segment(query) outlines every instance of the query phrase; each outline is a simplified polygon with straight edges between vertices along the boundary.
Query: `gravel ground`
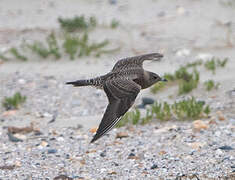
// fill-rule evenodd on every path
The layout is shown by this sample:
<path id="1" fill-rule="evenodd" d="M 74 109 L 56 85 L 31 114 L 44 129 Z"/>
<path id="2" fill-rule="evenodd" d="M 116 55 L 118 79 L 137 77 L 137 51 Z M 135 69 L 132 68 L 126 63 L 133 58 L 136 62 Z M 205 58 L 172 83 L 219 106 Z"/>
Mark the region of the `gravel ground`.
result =
<path id="1" fill-rule="evenodd" d="M 0 15 L 0 53 L 4 53 L 9 48 L 19 46 L 23 40 L 40 40 L 45 39 L 47 34 L 53 30 L 59 32 L 57 17 L 73 17 L 77 15 L 95 16 L 101 25 L 92 36 L 95 40 L 102 40 L 108 38 L 115 46 L 122 46 L 120 52 L 103 56 L 97 59 L 91 57 L 70 61 L 67 56 L 56 62 L 49 58 L 45 60 L 32 55 L 27 62 L 20 62 L 13 59 L 9 62 L 0 61 L 0 102 L 7 96 L 11 96 L 18 91 L 27 96 L 26 102 L 16 111 L 6 111 L 0 105 L 0 180 L 61 179 L 177 179 L 211 180 L 224 179 L 231 180 L 235 179 L 235 82 L 234 59 L 235 43 L 234 2 L 221 0 L 195 1 L 184 0 L 178 1 L 163 0 L 125 1 L 84 1 L 70 0 L 70 2 L 53 0 L 47 1 L 41 1 L 21 0 L 21 4 L 16 0 L 1 0 Z M 133 126 L 115 129 L 94 144 L 89 143 L 93 135 L 93 128 L 98 125 L 107 104 L 107 98 L 102 91 L 90 88 L 75 88 L 63 85 L 67 81 L 80 79 L 106 73 L 111 70 L 117 59 L 147 52 L 163 52 L 165 61 L 154 63 L 150 62 L 145 64 L 145 68 L 161 75 L 168 72 L 172 73 L 182 64 L 193 61 L 199 57 L 213 56 L 222 58 L 229 57 L 229 62 L 225 68 L 218 68 L 215 74 L 207 71 L 202 66 L 200 72 L 200 83 L 197 89 L 190 94 L 210 105 L 212 109 L 211 118 L 200 121 L 164 122 L 154 121 L 150 124 L 142 126 Z M 159 95 L 152 95 L 149 90 L 141 92 L 138 97 L 135 105 L 139 105 L 142 97 L 150 97 L 156 100 L 167 100 L 172 101 L 179 98 L 176 94 L 177 89 L 173 87 L 166 90 Z M 203 84 L 208 78 L 220 83 L 219 89 L 206 92 Z M 113 18 L 120 22 L 120 26 L 115 30 L 101 26 L 110 24 Z M 27 127 L 22 129 L 18 129 L 13 127 Z M 13 131 L 22 131 L 13 135 Z"/>
<path id="2" fill-rule="evenodd" d="M 143 126 L 133 126 L 119 129 L 115 129 L 94 144 L 89 144 L 93 134 L 87 127 L 81 128 L 82 122 L 78 119 L 85 119 L 89 115 L 88 121 L 93 119 L 99 123 L 100 117 L 94 118 L 97 113 L 102 114 L 107 103 L 106 97 L 102 91 L 90 88 L 85 88 L 77 89 L 63 85 L 66 79 L 62 77 L 44 76 L 40 74 L 22 74 L 18 72 L 7 76 L 1 76 L 0 81 L 2 85 L 1 91 L 2 97 L 7 96 L 11 96 L 14 92 L 19 91 L 23 94 L 27 94 L 27 102 L 17 111 L 6 111 L 2 110 L 0 118 L 2 127 L 0 130 L 0 177 L 3 179 L 52 179 L 60 175 L 64 175 L 71 178 L 78 179 L 172 179 L 180 178 L 203 179 L 230 179 L 235 178 L 235 119 L 233 110 L 233 106 L 229 108 L 233 99 L 226 101 L 218 106 L 218 102 L 214 101 L 210 104 L 215 106 L 214 110 L 226 107 L 227 113 L 222 115 L 226 118 L 219 121 L 219 113 L 213 113 L 211 119 L 205 120 L 203 125 L 196 130 L 193 121 L 183 122 L 176 122 L 172 121 L 165 123 L 156 121 L 151 124 Z M 28 126 L 32 122 L 34 123 L 33 132 L 25 134 L 19 133 L 12 137 L 7 127 L 11 126 L 22 127 Z M 121 132 L 121 136 L 128 136 L 120 139 L 115 137 Z M 93 123 L 90 127 L 95 127 Z"/>
<path id="3" fill-rule="evenodd" d="M 195 131 L 191 123 L 187 122 L 161 123 L 153 124 L 142 126 L 122 128 L 113 130 L 106 136 L 94 144 L 89 144 L 92 134 L 85 132 L 81 129 L 77 128 L 68 128 L 54 129 L 49 127 L 40 129 L 42 135 L 36 135 L 32 133 L 25 136 L 23 142 L 10 142 L 5 130 L 1 128 L 0 165 L 15 165 L 10 169 L 0 170 L 0 177 L 4 179 L 52 179 L 60 175 L 65 175 L 71 178 L 78 179 L 175 179 L 180 178 L 205 179 L 235 179 L 235 135 L 234 137 L 235 124 L 234 120 L 226 120 L 222 122 L 216 121 L 216 124 L 210 123 L 209 128 L 205 130 Z M 116 138 L 116 134 L 121 132 L 129 136 L 121 139 Z"/>

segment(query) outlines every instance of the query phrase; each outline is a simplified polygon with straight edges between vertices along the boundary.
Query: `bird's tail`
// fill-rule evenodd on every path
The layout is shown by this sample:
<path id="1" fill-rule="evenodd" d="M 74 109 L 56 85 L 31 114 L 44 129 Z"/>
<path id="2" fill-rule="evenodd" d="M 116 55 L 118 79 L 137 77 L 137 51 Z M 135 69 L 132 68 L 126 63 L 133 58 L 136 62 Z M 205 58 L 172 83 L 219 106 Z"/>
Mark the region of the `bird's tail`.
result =
<path id="1" fill-rule="evenodd" d="M 92 85 L 91 81 L 89 80 L 78 80 L 76 81 L 70 82 L 66 82 L 66 84 L 70 84 L 76 87 L 77 86 L 87 86 Z"/>

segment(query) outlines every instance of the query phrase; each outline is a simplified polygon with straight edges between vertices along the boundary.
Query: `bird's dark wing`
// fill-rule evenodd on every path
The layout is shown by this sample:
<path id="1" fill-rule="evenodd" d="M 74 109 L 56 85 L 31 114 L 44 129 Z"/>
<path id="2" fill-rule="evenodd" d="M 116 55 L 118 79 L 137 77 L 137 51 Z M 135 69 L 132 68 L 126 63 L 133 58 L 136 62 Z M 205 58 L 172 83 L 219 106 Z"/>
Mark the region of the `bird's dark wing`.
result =
<path id="1" fill-rule="evenodd" d="M 105 112 L 103 116 L 102 120 L 96 133 L 91 142 L 91 143 L 95 141 L 101 137 L 115 126 L 115 125 L 128 110 L 133 104 L 137 96 L 140 91 L 141 87 L 133 81 L 132 80 L 124 79 L 117 79 L 113 80 L 110 80 L 106 82 L 104 86 L 104 90 L 108 98 L 109 102 L 109 103 Z"/>
<path id="2" fill-rule="evenodd" d="M 160 60 L 163 56 L 162 54 L 156 53 L 152 53 L 150 54 L 146 54 L 132 57 L 128 57 L 120 60 L 116 63 L 112 70 L 113 72 L 118 71 L 129 68 L 142 68 L 143 62 L 146 60 Z"/>

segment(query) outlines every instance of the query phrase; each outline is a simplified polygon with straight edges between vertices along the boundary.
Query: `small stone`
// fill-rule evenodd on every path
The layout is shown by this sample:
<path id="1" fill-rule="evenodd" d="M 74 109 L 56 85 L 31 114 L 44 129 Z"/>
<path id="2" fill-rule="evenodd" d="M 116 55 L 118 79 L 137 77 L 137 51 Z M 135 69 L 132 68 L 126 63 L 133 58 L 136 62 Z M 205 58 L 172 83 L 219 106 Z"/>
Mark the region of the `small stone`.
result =
<path id="1" fill-rule="evenodd" d="M 233 150 L 235 149 L 230 146 L 226 145 L 219 147 L 219 149 L 227 151 L 232 150 Z"/>
<path id="2" fill-rule="evenodd" d="M 118 134 L 117 132 L 116 138 L 124 138 L 129 137 L 128 133 L 126 132 L 119 132 Z"/>
<path id="3" fill-rule="evenodd" d="M 192 143 L 188 143 L 189 146 L 196 150 L 198 150 L 204 146 L 205 144 L 206 143 L 198 142 L 194 142 Z"/>
<path id="4" fill-rule="evenodd" d="M 128 159 L 133 159 L 138 160 L 140 158 L 133 153 L 130 153 L 128 157 Z"/>
<path id="5" fill-rule="evenodd" d="M 153 164 L 151 167 L 151 169 L 155 169 L 159 167 L 158 166 L 157 164 Z"/>
<path id="6" fill-rule="evenodd" d="M 3 112 L 2 116 L 5 117 L 15 115 L 17 111 L 15 110 L 11 110 Z"/>
<path id="7" fill-rule="evenodd" d="M 194 130 L 201 131 L 199 130 L 205 129 L 203 130 L 208 129 L 208 126 L 204 121 L 200 120 L 196 120 L 194 121 L 193 122 L 193 126 Z"/>
<path id="8" fill-rule="evenodd" d="M 215 153 L 217 154 L 215 155 L 223 155 L 223 151 L 219 149 L 217 149 Z"/>
<path id="9" fill-rule="evenodd" d="M 106 152 L 104 151 L 101 153 L 100 154 L 101 157 L 105 157 L 106 156 Z"/>
<path id="10" fill-rule="evenodd" d="M 222 112 L 221 111 L 217 111 L 218 118 L 220 121 L 224 121 L 225 119 L 225 118 Z"/>
<path id="11" fill-rule="evenodd" d="M 89 131 L 92 133 L 96 133 L 96 132 L 98 128 L 96 126 L 95 128 L 91 128 Z"/>
<path id="12" fill-rule="evenodd" d="M 24 85 L 26 82 L 26 80 L 24 79 L 20 79 L 19 78 L 18 83 Z"/>
<path id="13" fill-rule="evenodd" d="M 10 141 L 15 142 L 23 142 L 23 140 L 16 137 L 12 134 L 8 132 L 8 137 Z"/>
<path id="14" fill-rule="evenodd" d="M 142 100 L 142 105 L 144 106 L 154 104 L 154 99 L 146 97 L 143 97 Z"/>
<path id="15" fill-rule="evenodd" d="M 167 152 L 163 150 L 159 152 L 159 155 L 163 155 L 167 153 Z"/>
<path id="16" fill-rule="evenodd" d="M 16 167 L 21 167 L 21 162 L 20 161 L 16 161 L 15 164 Z"/>
<path id="17" fill-rule="evenodd" d="M 62 142 L 60 141 L 64 141 L 64 138 L 63 137 L 59 137 L 58 136 L 57 141 Z"/>
<path id="18" fill-rule="evenodd" d="M 49 144 L 45 141 L 43 141 L 39 144 L 43 147 L 45 147 Z"/>
<path id="19" fill-rule="evenodd" d="M 55 149 L 48 149 L 47 153 L 48 151 L 48 154 L 52 154 L 57 153 L 57 150 Z"/>
<path id="20" fill-rule="evenodd" d="M 185 57 L 190 55 L 190 50 L 188 49 L 181 49 L 176 52 L 176 56 L 181 57 Z"/>

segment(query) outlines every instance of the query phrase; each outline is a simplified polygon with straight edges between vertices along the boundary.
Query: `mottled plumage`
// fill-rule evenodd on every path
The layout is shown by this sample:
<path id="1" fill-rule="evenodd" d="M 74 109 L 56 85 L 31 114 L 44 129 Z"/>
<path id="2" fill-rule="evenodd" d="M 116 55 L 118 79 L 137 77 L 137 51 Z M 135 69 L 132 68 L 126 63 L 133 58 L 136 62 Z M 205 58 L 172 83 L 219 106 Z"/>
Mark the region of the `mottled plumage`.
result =
<path id="1" fill-rule="evenodd" d="M 146 71 L 143 68 L 143 62 L 146 60 L 159 60 L 164 56 L 158 53 L 151 53 L 153 54 L 148 54 L 126 58 L 118 61 L 114 66 L 111 72 L 110 72 L 105 75 L 97 77 L 92 79 L 86 80 L 80 80 L 72 82 L 68 82 L 65 84 L 71 84 L 75 86 L 94 86 L 103 89 L 108 97 L 109 103 L 103 117 L 98 129 L 94 137 L 91 142 L 94 142 L 114 127 L 115 125 L 128 110 L 133 104 L 137 96 L 141 89 L 147 88 L 159 81 L 166 81 L 156 74 L 152 72 Z"/>

